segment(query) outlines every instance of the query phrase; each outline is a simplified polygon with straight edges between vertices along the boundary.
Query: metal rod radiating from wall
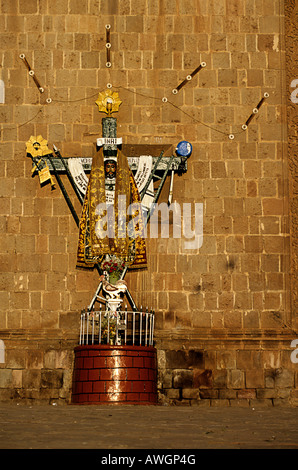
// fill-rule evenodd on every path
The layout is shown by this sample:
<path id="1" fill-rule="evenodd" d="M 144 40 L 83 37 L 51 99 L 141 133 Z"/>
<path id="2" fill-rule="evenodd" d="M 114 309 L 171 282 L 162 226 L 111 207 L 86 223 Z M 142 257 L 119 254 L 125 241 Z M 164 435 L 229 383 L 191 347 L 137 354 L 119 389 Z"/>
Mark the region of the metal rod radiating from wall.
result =
<path id="1" fill-rule="evenodd" d="M 124 345 L 130 344 L 135 345 L 137 336 L 140 340 L 136 342 L 141 346 L 153 346 L 154 326 L 154 312 L 146 307 L 146 311 L 128 311 L 126 304 L 125 310 L 116 312 L 116 345 L 122 339 Z M 100 305 L 100 311 L 90 312 L 83 310 L 81 314 L 80 325 L 79 344 L 82 345 L 95 344 L 95 341 L 102 345 L 103 331 L 104 327 L 106 332 L 106 340 L 107 344 L 111 344 L 112 338 L 110 332 L 111 321 L 110 312 L 107 310 L 101 311 L 102 307 Z M 106 317 L 105 326 L 103 326 L 102 314 Z M 124 339 L 120 335 L 120 329 L 124 331 Z M 137 313 L 140 318 L 135 318 Z M 143 333 L 144 335 L 144 342 L 143 339 Z"/>
<path id="2" fill-rule="evenodd" d="M 116 333 L 115 340 L 115 344 L 118 344 L 118 325 L 119 317 L 119 313 L 120 312 L 116 311 Z"/>
<path id="3" fill-rule="evenodd" d="M 85 313 L 83 313 L 83 344 L 86 344 L 84 343 L 85 337 Z"/>
<path id="4" fill-rule="evenodd" d="M 245 130 L 246 130 L 251 121 L 252 121 L 256 114 L 258 114 L 259 110 L 265 101 L 269 96 L 269 95 L 266 91 L 263 96 L 262 98 L 257 105 L 256 108 L 253 109 L 253 111 L 245 123 L 245 124 L 242 125 L 242 129 Z"/>
<path id="5" fill-rule="evenodd" d="M 80 336 L 79 343 L 81 346 L 82 342 L 82 328 L 83 316 L 81 313 L 80 326 Z"/>
<path id="6" fill-rule="evenodd" d="M 153 310 L 152 325 L 152 343 L 151 343 L 153 346 L 153 342 L 154 328 L 155 313 Z"/>
<path id="7" fill-rule="evenodd" d="M 108 24 L 105 26 L 106 30 L 106 42 L 107 56 L 106 67 L 111 67 L 111 56 L 110 51 L 111 47 L 110 36 L 111 25 L 109 24 Z"/>
<path id="8" fill-rule="evenodd" d="M 50 154 L 46 156 L 49 160 L 53 169 L 53 171 L 59 186 L 67 204 L 71 212 L 78 227 L 79 227 L 79 218 L 70 199 L 59 175 L 56 169 L 53 159 Z"/>
<path id="9" fill-rule="evenodd" d="M 174 89 L 172 91 L 173 94 L 177 94 L 179 90 L 189 82 L 202 68 L 206 67 L 206 63 L 204 62 L 202 62 L 191 74 L 187 75 L 185 79 Z"/>
<path id="10" fill-rule="evenodd" d="M 38 89 L 40 93 L 43 93 L 44 91 L 44 89 L 40 84 L 38 80 L 35 75 L 35 72 L 32 70 L 30 65 L 25 56 L 25 54 L 21 54 L 19 55 L 20 59 L 22 59 L 28 70 L 29 75 L 33 78 L 33 80 Z"/>
<path id="11" fill-rule="evenodd" d="M 61 155 L 61 154 L 58 148 L 57 148 L 54 143 L 53 146 L 54 152 L 55 154 L 62 164 L 65 170 L 72 187 L 74 190 L 80 203 L 83 204 L 84 200 L 73 178 L 68 166 L 68 161 L 67 164 Z"/>
<path id="12" fill-rule="evenodd" d="M 89 342 L 89 312 L 87 312 L 86 317 L 86 343 L 87 345 Z"/>
<path id="13" fill-rule="evenodd" d="M 145 346 L 147 346 L 147 340 L 148 324 L 148 307 L 146 307 L 145 320 Z"/>

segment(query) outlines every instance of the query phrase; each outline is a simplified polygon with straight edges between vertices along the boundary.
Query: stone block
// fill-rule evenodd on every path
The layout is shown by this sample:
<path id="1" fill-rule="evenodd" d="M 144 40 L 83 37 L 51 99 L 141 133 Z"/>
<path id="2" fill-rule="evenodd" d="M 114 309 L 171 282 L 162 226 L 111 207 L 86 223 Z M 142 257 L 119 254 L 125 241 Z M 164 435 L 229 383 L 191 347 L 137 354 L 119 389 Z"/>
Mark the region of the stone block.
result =
<path id="1" fill-rule="evenodd" d="M 255 369 L 251 370 L 246 370 L 245 374 L 246 376 L 246 380 L 245 380 L 247 389 L 248 388 L 259 388 L 264 387 L 264 371 L 262 370 L 258 370 Z"/>
<path id="2" fill-rule="evenodd" d="M 234 308 L 244 310 L 251 310 L 252 308 L 252 297 L 250 292 L 244 292 L 246 291 L 242 292 L 236 292 L 235 296 L 234 307 Z"/>
<path id="3" fill-rule="evenodd" d="M 194 349 L 190 349 L 188 352 L 188 363 L 189 367 L 194 368 L 198 367 L 202 367 L 204 364 L 204 356 L 203 351 Z"/>
<path id="4" fill-rule="evenodd" d="M 271 399 L 251 399 L 250 402 L 251 407 L 272 407 L 273 405 L 273 400 Z"/>
<path id="5" fill-rule="evenodd" d="M 161 371 L 161 370 L 166 368 L 166 351 L 164 350 L 158 349 L 157 352 L 157 358 L 158 370 Z"/>
<path id="6" fill-rule="evenodd" d="M 278 407 L 283 407 L 283 406 L 287 407 L 292 406 L 297 407 L 298 405 L 298 400 L 294 398 L 293 400 L 292 398 L 288 399 L 277 398 L 272 400 L 273 402 L 273 406 Z"/>
<path id="7" fill-rule="evenodd" d="M 263 367 L 266 369 L 276 369 L 280 368 L 281 364 L 281 358 L 280 351 L 268 350 L 262 352 L 263 362 Z"/>
<path id="8" fill-rule="evenodd" d="M 258 34 L 258 41 L 257 43 L 259 52 L 260 51 L 271 51 L 273 50 L 274 42 L 274 35 L 272 34 Z"/>
<path id="9" fill-rule="evenodd" d="M 61 313 L 59 317 L 59 327 L 63 329 L 63 330 L 74 331 L 79 331 L 79 324 L 80 320 L 79 317 L 78 312 L 68 312 L 64 313 Z"/>
<path id="10" fill-rule="evenodd" d="M 73 373 L 72 369 L 70 370 L 64 370 L 63 375 L 63 385 L 59 390 L 59 396 L 64 398 L 68 398 L 72 388 L 73 382 Z"/>
<path id="11" fill-rule="evenodd" d="M 186 399 L 196 399 L 196 401 L 199 397 L 199 391 L 198 389 L 190 388 L 183 388 L 182 391 L 182 397 Z"/>
<path id="12" fill-rule="evenodd" d="M 242 328 L 242 316 L 240 312 L 227 312 L 224 317 L 224 326 L 227 328 L 238 329 Z"/>
<path id="13" fill-rule="evenodd" d="M 10 369 L 0 369 L 0 389 L 10 388 L 12 384 L 12 370 Z"/>
<path id="14" fill-rule="evenodd" d="M 81 59 L 82 68 L 88 68 L 92 69 L 100 67 L 99 66 L 99 54 L 97 51 L 93 51 L 89 52 L 82 52 Z"/>
<path id="15" fill-rule="evenodd" d="M 189 349 L 191 350 L 170 350 L 166 351 L 165 356 L 165 361 L 166 367 L 171 369 L 175 369 L 182 368 L 180 369 L 193 368 L 199 368 L 203 367 L 204 363 L 204 358 L 202 350 Z"/>
<path id="16" fill-rule="evenodd" d="M 14 369 L 16 370 L 12 370 L 12 387 L 16 389 L 22 388 L 22 370 L 20 370 Z"/>
<path id="17" fill-rule="evenodd" d="M 7 349 L 6 352 L 6 366 L 12 369 L 24 369 L 26 366 L 27 352 L 22 351 L 17 349 Z"/>
<path id="18" fill-rule="evenodd" d="M 280 398 L 285 399 L 290 397 L 291 395 L 291 390 L 292 392 L 291 388 L 284 388 L 286 389 L 277 388 L 277 398 Z"/>
<path id="19" fill-rule="evenodd" d="M 179 368 L 185 368 L 187 364 L 187 354 L 186 350 L 177 350 L 179 351 L 169 350 L 171 351 L 166 351 L 166 367 L 174 369 Z"/>
<path id="20" fill-rule="evenodd" d="M 247 389 L 237 390 L 237 398 L 240 399 L 252 399 L 256 398 L 256 392 L 255 390 Z"/>
<path id="21" fill-rule="evenodd" d="M 216 369 L 216 351 L 212 351 L 208 350 L 206 351 L 204 351 L 204 357 L 205 367 L 214 370 L 212 369 Z"/>
<path id="22" fill-rule="evenodd" d="M 44 354 L 42 350 L 28 350 L 27 355 L 27 367 L 30 369 L 40 369 L 44 367 L 44 361 L 43 363 L 44 358 Z"/>
<path id="23" fill-rule="evenodd" d="M 191 326 L 191 315 L 189 311 L 186 311 L 184 312 L 180 310 L 179 311 L 175 313 L 176 327 L 179 328 L 190 328 Z"/>
<path id="24" fill-rule="evenodd" d="M 50 140 L 55 142 L 56 141 L 61 141 L 65 139 L 65 128 L 64 124 L 50 124 L 49 127 L 50 136 Z"/>
<path id="25" fill-rule="evenodd" d="M 201 312 L 203 311 L 204 299 L 202 294 L 198 292 L 199 293 L 192 294 L 192 292 L 189 296 L 189 306 L 190 308 L 193 312 L 193 317 L 192 319 L 194 326 L 198 326 L 202 325 L 203 327 L 202 323 Z M 184 285 L 186 288 L 186 284 L 187 280 L 185 274 L 184 276 Z M 193 277 L 191 274 L 189 277 L 190 282 L 194 282 Z M 192 289 L 190 285 L 188 289 Z M 194 312 L 197 311 L 196 313 Z"/>
<path id="26" fill-rule="evenodd" d="M 54 350 L 44 351 L 44 368 L 49 369 L 54 369 L 56 365 L 56 358 L 57 352 Z"/>
<path id="27" fill-rule="evenodd" d="M 74 353 L 72 349 L 70 350 L 59 350 L 57 351 L 55 368 L 60 369 L 64 369 L 64 374 L 70 370 L 72 369 L 74 358 Z"/>
<path id="28" fill-rule="evenodd" d="M 198 398 L 200 399 L 196 400 L 191 399 L 190 402 L 191 406 L 197 406 L 205 408 L 209 408 L 211 400 L 209 399 L 204 399 Z"/>
<path id="29" fill-rule="evenodd" d="M 86 14 L 88 11 L 88 0 L 70 0 L 69 11 L 70 14 Z"/>
<path id="30" fill-rule="evenodd" d="M 237 71 L 235 70 L 227 69 L 223 69 L 218 71 L 218 83 L 219 87 L 233 87 L 237 86 Z"/>
<path id="31" fill-rule="evenodd" d="M 172 387 L 172 378 L 173 378 L 172 374 L 172 370 L 159 370 L 158 377 L 159 388 L 167 389 Z"/>
<path id="32" fill-rule="evenodd" d="M 273 370 L 271 371 L 265 371 L 265 378 L 264 376 L 265 382 L 265 387 L 268 388 L 274 388 L 275 384 L 275 375 L 273 375 L 275 371 Z"/>
<path id="33" fill-rule="evenodd" d="M 274 235 L 270 236 L 264 237 L 264 249 L 266 253 L 283 253 L 284 251 L 285 238 L 283 236 Z"/>
<path id="34" fill-rule="evenodd" d="M 294 387 L 294 371 L 289 370 L 285 369 L 278 369 L 278 371 L 275 378 L 275 383 L 276 387 L 281 388 L 282 388 Z"/>
<path id="35" fill-rule="evenodd" d="M 212 372 L 213 386 L 216 388 L 222 389 L 226 389 L 227 385 L 227 370 L 223 370 L 213 370 Z"/>
<path id="36" fill-rule="evenodd" d="M 24 142 L 37 129 L 50 142 L 60 145 L 63 156 L 92 156 L 94 152 L 92 133 L 98 132 L 99 114 L 90 97 L 96 92 L 99 81 L 130 87 L 142 93 L 137 95 L 121 89 L 121 131 L 127 142 L 154 141 L 188 139 L 193 143 L 194 150 L 186 175 L 175 179 L 174 190 L 177 201 L 204 201 L 204 241 L 199 253 L 184 250 L 180 240 L 156 240 L 152 256 L 154 275 L 142 295 L 156 301 L 161 313 L 156 316 L 156 330 L 162 330 L 159 342 L 176 351 L 164 354 L 160 384 L 175 391 L 172 399 L 192 400 L 192 387 L 197 382 L 202 387 L 215 386 L 223 394 L 211 399 L 235 400 L 237 390 L 257 388 L 260 399 L 272 399 L 277 389 L 278 397 L 287 396 L 293 385 L 293 376 L 286 370 L 295 370 L 272 344 L 269 348 L 265 333 L 266 351 L 247 350 L 261 345 L 256 343 L 237 344 L 223 340 L 224 329 L 265 329 L 280 329 L 285 319 L 281 313 L 284 302 L 285 243 L 289 241 L 280 234 L 287 233 L 284 194 L 287 175 L 282 158 L 284 138 L 279 120 L 280 100 L 270 92 L 276 88 L 276 71 L 280 65 L 279 13 L 269 0 L 257 2 L 253 0 L 177 0 L 120 2 L 116 0 L 52 0 L 46 3 L 35 0 L 1 1 L 3 80 L 11 79 L 7 92 L 7 104 L 1 106 L 0 115 L 3 124 L 1 158 L 4 162 L 0 169 L 2 195 L 0 209 L 4 216 L 1 227 L 2 234 L 1 315 L 0 325 L 4 330 L 35 329 L 37 337 L 43 336 L 48 328 L 55 328 L 62 341 L 77 329 L 77 312 L 91 301 L 87 277 L 75 287 L 76 229 L 60 191 L 50 192 L 50 186 L 40 188 L 37 177 L 30 179 L 31 163 L 24 155 Z M 27 400 L 37 399 L 43 367 L 43 396 L 46 400 L 52 397 L 46 386 L 51 383 L 56 397 L 67 386 L 60 387 L 60 377 L 48 376 L 46 370 L 71 368 L 71 353 L 49 343 L 43 352 L 34 344 L 18 353 L 20 346 L 11 347 L 8 340 L 8 365 L 16 372 L 13 383 L 28 387 Z M 231 125 L 241 122 L 260 98 L 260 88 L 269 88 L 270 103 L 249 126 L 247 140 L 244 134 L 233 142 L 205 126 L 195 126 L 190 117 L 166 105 L 160 111 L 156 99 L 171 82 L 172 89 L 184 78 L 182 70 L 194 70 L 202 59 L 208 64 L 175 98 L 175 105 L 187 107 L 190 116 L 228 133 Z M 35 105 L 44 103 L 47 93 L 40 95 L 25 69 L 21 74 L 14 55 L 18 45 L 55 101 L 74 101 L 44 108 L 42 118 L 27 122 L 36 114 Z M 111 22 L 112 63 L 117 63 L 121 70 L 104 70 L 106 58 L 104 24 Z M 180 374 L 175 379 L 185 391 L 183 398 L 178 388 L 172 389 L 172 370 L 185 375 L 185 385 Z M 209 348 L 218 348 L 203 354 L 204 341 L 196 335 L 203 330 Z M 182 349 L 186 337 L 192 340 L 192 351 Z M 143 273 L 138 273 L 138 285 L 144 287 Z M 215 328 L 220 330 L 220 343 L 216 335 Z M 256 12 L 256 2 L 261 4 L 260 11 Z"/>
<path id="37" fill-rule="evenodd" d="M 261 388 L 263 389 L 257 389 L 256 393 L 257 399 L 274 399 L 278 397 L 278 394 L 276 389 L 267 389 Z"/>
<path id="38" fill-rule="evenodd" d="M 139 32 L 137 33 L 143 32 L 144 25 L 144 21 L 143 16 L 139 16 L 135 15 L 136 16 L 131 15 L 133 16 L 127 16 L 126 19 L 126 32 Z"/>
<path id="39" fill-rule="evenodd" d="M 230 405 L 233 406 L 246 407 L 250 407 L 250 403 L 249 399 L 234 399 L 230 400 Z"/>
<path id="40" fill-rule="evenodd" d="M 264 251 L 263 250 L 263 242 L 262 237 L 256 236 L 252 236 L 248 235 L 244 237 L 245 243 L 245 251 L 248 252 L 255 253 Z"/>
<path id="41" fill-rule="evenodd" d="M 13 393 L 11 389 L 9 388 L 0 388 L 0 402 L 5 402 L 10 401 L 13 397 Z"/>
<path id="42" fill-rule="evenodd" d="M 37 4 L 38 4 L 37 0 L 20 0 L 19 5 L 19 10 L 21 14 L 33 14 L 37 13 L 37 8 L 38 8 Z"/>
<path id="43" fill-rule="evenodd" d="M 41 387 L 44 388 L 61 388 L 63 384 L 63 371 L 61 370 L 47 370 L 45 369 L 41 371 Z"/>

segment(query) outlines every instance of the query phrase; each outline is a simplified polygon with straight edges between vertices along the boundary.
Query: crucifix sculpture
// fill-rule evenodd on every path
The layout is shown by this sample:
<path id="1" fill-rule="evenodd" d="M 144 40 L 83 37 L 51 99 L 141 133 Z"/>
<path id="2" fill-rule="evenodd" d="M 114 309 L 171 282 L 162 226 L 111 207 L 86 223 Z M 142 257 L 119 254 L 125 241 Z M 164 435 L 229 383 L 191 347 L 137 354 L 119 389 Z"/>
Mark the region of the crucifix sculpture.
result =
<path id="1" fill-rule="evenodd" d="M 97 269 L 100 275 L 100 282 L 86 311 L 91 311 L 97 301 L 107 303 L 107 299 L 120 298 L 125 294 L 133 309 L 137 310 L 136 305 L 124 280 L 127 270 L 145 268 L 147 264 L 146 242 L 144 235 L 144 229 L 154 210 L 167 176 L 171 175 L 168 199 L 168 206 L 172 202 L 174 172 L 180 174 L 187 171 L 187 160 L 192 150 L 191 143 L 183 141 L 176 146 L 176 155 L 171 154 L 165 155 L 165 148 L 170 146 L 153 145 L 148 147 L 146 155 L 140 155 L 137 146 L 126 146 L 127 153 L 122 151 L 122 139 L 117 137 L 117 119 L 111 115 L 119 110 L 121 102 L 117 93 L 108 89 L 100 93 L 96 101 L 99 111 L 107 114 L 102 120 L 102 138 L 97 138 L 97 151 L 93 159 L 63 158 L 54 144 L 54 154 L 47 146 L 47 142 L 41 136 L 31 137 L 27 144 L 27 153 L 33 160 L 33 172 L 38 172 L 41 184 L 49 182 L 53 185 L 52 173 L 56 178 L 57 182 L 79 229 L 79 238 L 77 256 L 77 267 L 84 269 Z M 60 177 L 60 173 L 66 173 L 71 184 L 82 206 L 82 214 L 80 218 L 77 214 Z M 89 179 L 84 171 L 90 171 Z M 45 173 L 47 177 L 40 178 Z"/>
<path id="2" fill-rule="evenodd" d="M 101 287 L 108 297 L 108 306 L 112 303 L 111 298 L 120 297 L 120 292 L 126 291 L 123 278 L 128 267 L 135 269 L 147 267 L 145 239 L 143 235 L 144 223 L 140 195 L 134 178 L 126 158 L 117 146 L 117 126 L 116 119 L 111 116 L 119 107 L 121 103 L 117 93 L 107 90 L 100 94 L 96 102 L 100 112 L 105 112 L 108 116 L 102 119 L 103 136 L 102 145 L 92 160 L 92 166 L 83 206 L 82 214 L 79 226 L 79 238 L 77 258 L 77 267 L 82 268 L 92 268 L 98 264 L 104 275 L 97 290 L 94 300 L 88 308 L 90 310 L 98 297 Z"/>

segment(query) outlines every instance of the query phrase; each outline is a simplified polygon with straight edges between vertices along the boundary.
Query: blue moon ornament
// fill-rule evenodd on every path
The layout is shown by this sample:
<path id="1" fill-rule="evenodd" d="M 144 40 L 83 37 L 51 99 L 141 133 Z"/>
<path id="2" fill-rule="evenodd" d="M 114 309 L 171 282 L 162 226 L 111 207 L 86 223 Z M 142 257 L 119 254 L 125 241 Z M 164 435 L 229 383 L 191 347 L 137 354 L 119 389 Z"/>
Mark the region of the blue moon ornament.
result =
<path id="1" fill-rule="evenodd" d="M 187 157 L 187 158 L 191 155 L 192 151 L 192 146 L 190 142 L 186 141 L 182 141 L 178 143 L 176 148 L 176 152 L 178 156 Z"/>

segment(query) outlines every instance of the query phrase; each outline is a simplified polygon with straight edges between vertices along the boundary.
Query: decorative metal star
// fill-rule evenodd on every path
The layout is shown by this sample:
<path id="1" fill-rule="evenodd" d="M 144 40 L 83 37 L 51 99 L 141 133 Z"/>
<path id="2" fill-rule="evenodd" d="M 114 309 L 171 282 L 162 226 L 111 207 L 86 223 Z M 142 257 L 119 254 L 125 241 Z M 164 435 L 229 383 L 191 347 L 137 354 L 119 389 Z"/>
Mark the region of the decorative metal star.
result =
<path id="1" fill-rule="evenodd" d="M 51 154 L 53 152 L 47 147 L 48 141 L 45 139 L 40 135 L 36 137 L 31 135 L 30 140 L 26 142 L 26 149 L 27 153 L 31 155 L 33 157 L 40 157 Z"/>

